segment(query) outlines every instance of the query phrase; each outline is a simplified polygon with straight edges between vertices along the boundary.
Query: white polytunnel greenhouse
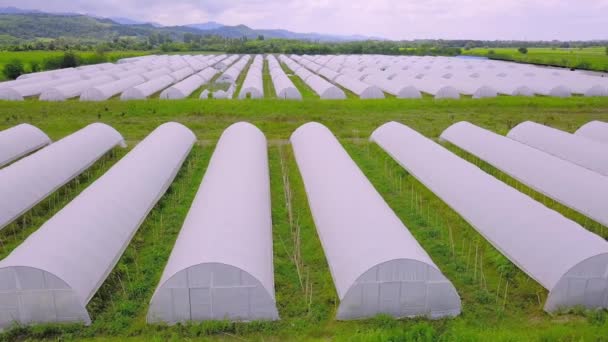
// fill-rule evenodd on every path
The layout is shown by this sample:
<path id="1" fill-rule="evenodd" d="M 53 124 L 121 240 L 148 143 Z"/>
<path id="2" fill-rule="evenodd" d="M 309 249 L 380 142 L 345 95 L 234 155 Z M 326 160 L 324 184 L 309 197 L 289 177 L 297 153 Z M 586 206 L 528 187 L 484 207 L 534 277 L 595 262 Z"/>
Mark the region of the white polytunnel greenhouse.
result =
<path id="1" fill-rule="evenodd" d="M 162 91 L 160 95 L 160 99 L 181 99 L 185 98 L 189 96 L 204 84 L 206 83 L 206 80 L 196 74 L 195 74 L 185 79 Z"/>
<path id="2" fill-rule="evenodd" d="M 608 144 L 608 123 L 599 121 L 592 121 L 580 127 L 575 133 L 575 135 L 583 137 L 601 143 Z"/>
<path id="3" fill-rule="evenodd" d="M 30 124 L 21 124 L 0 132 L 0 168 L 13 162 L 49 144 L 53 141 L 40 129 Z"/>
<path id="4" fill-rule="evenodd" d="M 586 138 L 532 122 L 528 121 L 522 123 L 511 129 L 507 136 L 512 139 L 565 160 L 586 168 L 608 177 L 608 147 L 604 144 L 590 140 Z"/>
<path id="5" fill-rule="evenodd" d="M 154 94 L 168 87 L 176 81 L 172 77 L 168 75 L 164 75 L 133 87 L 126 90 L 121 94 L 121 100 L 145 99 Z"/>
<path id="6" fill-rule="evenodd" d="M 243 82 L 239 95 L 239 99 L 254 98 L 264 98 L 264 91 L 262 74 L 263 66 L 263 58 L 261 55 L 257 55 L 254 59 L 250 66 L 246 76 Z"/>
<path id="7" fill-rule="evenodd" d="M 294 72 L 322 99 L 346 99 L 346 95 L 341 89 L 319 76 L 303 67 Z M 284 60 L 288 60 L 288 57 L 285 57 Z"/>
<path id="8" fill-rule="evenodd" d="M 306 79 L 305 83 L 315 91 L 319 95 L 321 99 L 335 99 L 339 100 L 342 99 L 346 99 L 346 95 L 341 89 L 334 85 L 317 75 L 313 74 Z"/>
<path id="9" fill-rule="evenodd" d="M 596 85 L 592 87 L 585 91 L 584 95 L 588 97 L 593 97 L 608 96 L 608 87 L 607 87 L 600 85 Z"/>
<path id="10" fill-rule="evenodd" d="M 460 122 L 451 126 L 441 134 L 441 139 L 452 144 L 484 161 L 536 191 L 604 225 L 608 225 L 608 178 L 598 173 L 531 147 L 507 137 L 489 131 L 466 122 Z"/>
<path id="11" fill-rule="evenodd" d="M 437 87 L 437 90 L 433 93 L 435 98 L 438 99 L 458 99 L 460 98 L 460 94 L 456 88 L 449 86 L 444 86 L 442 87 Z"/>
<path id="12" fill-rule="evenodd" d="M 169 69 L 165 67 L 160 67 L 160 68 L 150 71 L 142 73 L 141 76 L 145 78 L 148 81 L 170 74 L 172 71 Z"/>
<path id="13" fill-rule="evenodd" d="M 117 95 L 130 88 L 146 82 L 146 80 L 141 76 L 137 75 L 133 75 L 128 77 L 100 85 L 89 88 L 83 91 L 80 97 L 80 101 L 101 101 L 109 99 L 112 97 Z"/>
<path id="14" fill-rule="evenodd" d="M 160 126 L 100 178 L 91 185 L 29 237 L 0 263 L 1 302 L 0 309 L 0 327 L 4 328 L 15 323 L 28 324 L 51 322 L 74 322 L 91 323 L 86 306 L 112 270 L 146 216 L 169 187 L 194 143 L 196 139 L 192 132 L 180 124 L 171 123 Z"/>
<path id="15" fill-rule="evenodd" d="M 62 77 L 62 74 L 68 74 L 73 72 L 77 69 L 71 68 L 65 68 L 63 69 L 53 70 L 37 72 L 26 74 L 21 75 L 16 79 L 18 80 L 22 80 L 31 78 L 46 77 Z"/>
<path id="16" fill-rule="evenodd" d="M 346 75 L 341 75 L 335 78 L 334 82 L 349 90 L 354 93 L 362 99 L 379 99 L 385 97 L 383 91 L 379 88 L 375 86 L 371 85 L 359 80 Z"/>
<path id="17" fill-rule="evenodd" d="M 235 83 L 242 72 L 249 62 L 251 58 L 249 55 L 244 55 L 233 64 L 228 67 L 220 76 L 217 81 L 217 83 Z"/>
<path id="18" fill-rule="evenodd" d="M 268 55 L 267 58 L 268 63 L 269 71 L 273 84 L 277 98 L 282 99 L 286 99 L 301 100 L 302 96 L 300 92 L 293 83 L 287 76 L 280 65 L 276 58 L 272 55 Z"/>
<path id="19" fill-rule="evenodd" d="M 145 82 L 147 78 L 143 77 L 143 74 L 149 71 L 145 68 L 141 67 L 131 69 L 127 70 L 118 70 L 110 72 L 109 74 L 117 79 L 124 79 L 129 78 L 134 76 L 138 76 L 142 77 Z"/>
<path id="20" fill-rule="evenodd" d="M 316 76 L 316 75 L 309 70 L 303 67 L 299 67 L 301 68 L 296 69 L 295 74 L 296 75 L 302 80 L 306 83 L 309 77 Z M 328 84 L 330 84 L 329 81 Z"/>
<path id="21" fill-rule="evenodd" d="M 159 284 L 152 298 L 147 317 L 149 323 L 163 322 L 171 324 L 188 321 L 217 320 L 245 321 L 278 319 L 274 287 L 271 210 L 269 174 L 266 139 L 261 131 L 251 124 L 241 122 L 233 125 L 224 131 L 217 145 L 197 194 L 178 237 Z"/>
<path id="22" fill-rule="evenodd" d="M 582 306 L 590 309 L 608 307 L 608 242 L 574 222 L 488 174 L 473 164 L 462 159 L 445 148 L 404 125 L 392 122 L 380 127 L 374 131 L 371 138 L 408 172 L 442 200 L 462 217 L 498 250 L 522 270 L 550 292 L 543 308 L 549 312 Z"/>
<path id="23" fill-rule="evenodd" d="M 291 137 L 295 158 L 301 174 L 313 217 L 329 266 L 340 301 L 336 318 L 342 320 L 367 318 L 382 314 L 387 314 L 398 318 L 420 316 L 435 318 L 459 315 L 461 308 L 460 298 L 451 282 L 446 278 L 361 171 L 329 130 L 323 125 L 316 123 L 308 123 L 295 131 Z"/>
<path id="24" fill-rule="evenodd" d="M 319 69 L 317 73 L 321 76 L 322 76 L 331 81 L 336 81 L 337 78 L 341 76 L 341 74 L 327 67 L 321 67 L 323 68 Z"/>
<path id="25" fill-rule="evenodd" d="M 205 84 L 210 82 L 219 72 L 218 70 L 212 67 L 207 67 L 196 74 L 204 80 Z"/>
<path id="26" fill-rule="evenodd" d="M 364 81 L 371 84 L 375 85 L 384 91 L 397 97 L 398 98 L 421 98 L 422 94 L 414 87 L 410 85 L 406 85 L 397 81 L 386 78 L 380 75 L 370 75 L 365 77 Z"/>
<path id="27" fill-rule="evenodd" d="M 89 88 L 115 81 L 111 76 L 105 75 L 107 76 L 100 76 L 89 79 L 85 79 L 75 82 L 61 85 L 44 90 L 39 97 L 39 100 L 44 101 L 64 101 L 68 99 L 80 96 L 82 92 Z"/>
<path id="28" fill-rule="evenodd" d="M 436 77 L 433 75 L 426 75 L 423 73 L 414 75 L 406 74 L 398 75 L 392 79 L 396 82 L 409 85 L 421 91 L 432 95 L 437 99 L 460 99 L 460 92 L 454 87 L 450 85 L 448 79 L 441 77 Z"/>
<path id="29" fill-rule="evenodd" d="M 183 67 L 169 74 L 175 81 L 180 81 L 193 74 L 194 72 L 193 68 L 187 67 Z"/>
<path id="30" fill-rule="evenodd" d="M 12 87 L 0 88 L 0 100 L 22 101 L 24 98 L 41 94 L 45 89 L 81 80 L 80 76 L 67 76 L 64 78 L 43 80 L 39 82 L 35 82 L 23 84 L 24 85 L 19 84 Z"/>
<path id="31" fill-rule="evenodd" d="M 228 57 L 216 62 L 214 66 L 217 69 L 221 71 L 225 71 L 234 63 L 239 59 L 239 55 L 232 55 Z"/>
<path id="32" fill-rule="evenodd" d="M 126 147 L 123 137 L 109 125 L 94 123 L 4 168 L 0 172 L 0 202 L 0 230 L 88 168 L 111 149 L 119 145 Z"/>
<path id="33" fill-rule="evenodd" d="M 43 81 L 52 80 L 52 76 L 40 76 L 36 78 L 30 78 L 13 80 L 9 81 L 0 82 L 0 89 L 14 87 L 29 84 L 42 82 Z"/>

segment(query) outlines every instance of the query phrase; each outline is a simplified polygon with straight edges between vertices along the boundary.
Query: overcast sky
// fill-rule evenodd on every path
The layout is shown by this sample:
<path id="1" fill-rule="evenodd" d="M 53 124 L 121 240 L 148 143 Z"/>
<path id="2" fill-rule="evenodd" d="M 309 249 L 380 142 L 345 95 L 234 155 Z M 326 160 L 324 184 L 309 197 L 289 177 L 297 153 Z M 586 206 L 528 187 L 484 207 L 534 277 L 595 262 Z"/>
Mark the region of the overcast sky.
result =
<path id="1" fill-rule="evenodd" d="M 101 16 L 117 16 L 169 25 L 180 25 L 210 21 L 216 21 L 228 25 L 244 24 L 254 28 L 281 28 L 299 32 L 316 32 L 330 34 L 358 34 L 396 39 L 434 38 L 453 39 L 576 40 L 608 39 L 608 0 L 0 0 L 0 7 L 9 6 L 47 11 L 89 13 Z"/>

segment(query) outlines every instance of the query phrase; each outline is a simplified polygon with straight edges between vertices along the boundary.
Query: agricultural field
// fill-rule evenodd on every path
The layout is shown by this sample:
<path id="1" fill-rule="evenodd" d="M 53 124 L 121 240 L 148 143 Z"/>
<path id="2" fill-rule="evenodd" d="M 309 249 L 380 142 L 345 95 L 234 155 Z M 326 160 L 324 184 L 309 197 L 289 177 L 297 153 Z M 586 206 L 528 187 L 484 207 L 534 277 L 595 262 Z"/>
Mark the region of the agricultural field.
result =
<path id="1" fill-rule="evenodd" d="M 517 48 L 491 48 L 493 49 L 477 48 L 462 52 L 466 55 L 488 57 L 494 59 L 501 59 L 534 64 L 556 66 L 580 69 L 608 72 L 608 56 L 606 53 L 606 47 L 594 47 L 592 48 L 528 48 L 528 53 L 524 54 L 520 53 Z M 495 52 L 492 55 L 491 51 Z"/>
<path id="2" fill-rule="evenodd" d="M 399 99 L 320 101 L 305 90 L 302 102 L 272 99 L 235 101 L 186 99 L 177 101 L 150 100 L 125 102 L 114 99 L 97 103 L 70 101 L 55 103 L 30 100 L 19 102 L 0 102 L 0 130 L 25 122 L 35 125 L 57 140 L 93 122 L 103 122 L 116 128 L 128 141 L 128 150 L 116 149 L 94 165 L 89 170 L 0 232 L 0 258 L 7 255 L 39 227 L 113 165 L 158 125 L 170 121 L 183 123 L 197 135 L 198 142 L 171 187 L 145 220 L 117 265 L 87 307 L 93 322 L 89 327 L 73 324 L 13 328 L 0 335 L 0 340 L 8 341 L 41 339 L 90 340 L 176 341 L 197 339 L 247 341 L 323 340 L 350 341 L 555 341 L 602 341 L 608 336 L 608 312 L 576 309 L 551 315 L 541 309 L 548 292 L 510 262 L 452 210 L 405 171 L 377 146 L 367 141 L 373 130 L 387 121 L 398 121 L 433 139 L 453 123 L 465 120 L 503 135 L 518 123 L 529 120 L 571 132 L 592 120 L 608 121 L 608 98 L 500 97 L 489 99 L 434 100 L 428 97 L 413 100 Z M 280 320 L 276 322 L 233 323 L 220 321 L 171 326 L 147 325 L 145 319 L 148 305 L 220 135 L 229 125 L 246 120 L 262 130 L 267 137 L 271 180 L 275 288 Z M 415 319 L 396 320 L 383 315 L 368 320 L 341 322 L 335 320 L 338 299 L 309 208 L 302 181 L 288 139 L 295 129 L 309 121 L 317 121 L 331 129 L 357 164 L 431 257 L 446 277 L 452 281 L 462 300 L 462 314 L 456 318 L 439 320 Z M 601 236 L 608 238 L 608 229 L 556 204 L 454 147 L 445 146 L 506 183 L 514 186 Z M 273 89 L 266 73 L 263 81 L 267 90 Z M 288 210 L 294 215 L 297 228 L 290 224 Z"/>

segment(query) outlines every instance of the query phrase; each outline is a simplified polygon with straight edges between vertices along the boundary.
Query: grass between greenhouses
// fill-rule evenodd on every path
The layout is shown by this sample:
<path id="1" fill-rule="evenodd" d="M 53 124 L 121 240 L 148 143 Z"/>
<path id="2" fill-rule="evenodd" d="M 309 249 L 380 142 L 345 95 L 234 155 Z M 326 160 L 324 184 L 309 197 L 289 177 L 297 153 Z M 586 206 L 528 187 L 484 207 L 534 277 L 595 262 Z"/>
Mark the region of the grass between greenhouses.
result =
<path id="1" fill-rule="evenodd" d="M 0 103 L 0 130 L 25 121 L 38 126 L 56 140 L 96 121 L 108 123 L 122 133 L 132 147 L 161 123 L 168 121 L 181 122 L 193 130 L 199 140 L 171 187 L 142 225 L 117 265 L 87 307 L 94 321 L 88 328 L 77 324 L 17 327 L 0 335 L 0 340 L 12 341 L 33 339 L 94 340 L 128 339 L 142 341 L 188 340 L 192 339 L 257 340 L 418 341 L 442 340 L 446 341 L 601 340 L 608 335 L 608 313 L 577 310 L 552 316 L 541 309 L 548 292 L 515 267 L 444 203 L 408 174 L 377 146 L 366 141 L 372 131 L 384 122 L 397 120 L 434 139 L 453 122 L 465 120 L 502 134 L 521 121 L 532 120 L 571 132 L 590 120 L 608 120 L 608 99 L 499 98 L 490 100 L 461 100 L 457 101 L 405 100 L 284 101 L 268 99 L 260 101 L 200 100 L 83 103 L 72 101 L 59 104 L 34 101 Z M 257 125 L 269 138 L 269 162 L 271 181 L 275 285 L 280 321 L 243 323 L 215 322 L 169 326 L 145 324 L 145 316 L 149 302 L 206 168 L 218 137 L 225 128 L 236 121 L 248 121 Z M 308 121 L 318 121 L 326 125 L 339 137 L 346 149 L 383 197 L 454 285 L 462 299 L 463 311 L 459 318 L 433 321 L 422 319 L 395 320 L 383 315 L 367 320 L 340 323 L 334 320 L 338 300 L 326 260 L 309 210 L 303 185 L 291 148 L 286 141 L 295 128 Z M 87 175 L 63 188 L 55 198 L 44 202 L 11 227 L 0 232 L 3 257 L 128 151 L 118 149 L 92 167 Z M 478 161 L 470 159 L 484 170 L 533 197 L 538 196 Z M 580 222 L 580 218 L 545 199 L 545 203 Z M 472 157 L 447 146 L 467 159 Z"/>

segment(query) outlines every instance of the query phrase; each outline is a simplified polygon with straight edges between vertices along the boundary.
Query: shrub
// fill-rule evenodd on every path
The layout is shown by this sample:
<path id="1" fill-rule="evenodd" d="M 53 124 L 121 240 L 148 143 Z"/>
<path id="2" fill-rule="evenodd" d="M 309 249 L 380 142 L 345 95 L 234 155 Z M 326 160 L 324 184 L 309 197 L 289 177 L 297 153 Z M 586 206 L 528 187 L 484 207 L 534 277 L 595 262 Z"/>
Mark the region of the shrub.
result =
<path id="1" fill-rule="evenodd" d="M 525 47 L 520 47 L 518 50 L 518 52 L 522 54 L 526 54 L 528 53 L 528 49 Z"/>
<path id="2" fill-rule="evenodd" d="M 24 66 L 21 60 L 15 59 L 10 62 L 6 64 L 5 65 L 3 69 L 3 74 L 9 79 L 15 79 L 24 73 Z"/>
<path id="3" fill-rule="evenodd" d="M 80 65 L 81 63 L 80 57 L 73 52 L 67 50 L 63 56 L 53 57 L 45 59 L 43 63 L 44 70 L 51 70 L 65 68 L 75 67 Z"/>
<path id="4" fill-rule="evenodd" d="M 41 68 L 41 64 L 39 62 L 35 61 L 34 61 L 30 63 L 30 71 L 33 72 L 38 72 L 42 70 Z"/>
<path id="5" fill-rule="evenodd" d="M 48 57 L 50 58 L 45 58 L 42 63 L 43 70 L 50 70 L 59 69 L 61 64 L 61 58 L 59 57 Z"/>
<path id="6" fill-rule="evenodd" d="M 61 60 L 60 68 L 64 68 L 76 67 L 80 64 L 79 62 L 79 58 L 74 52 L 68 51 L 66 52 L 65 52 Z"/>

